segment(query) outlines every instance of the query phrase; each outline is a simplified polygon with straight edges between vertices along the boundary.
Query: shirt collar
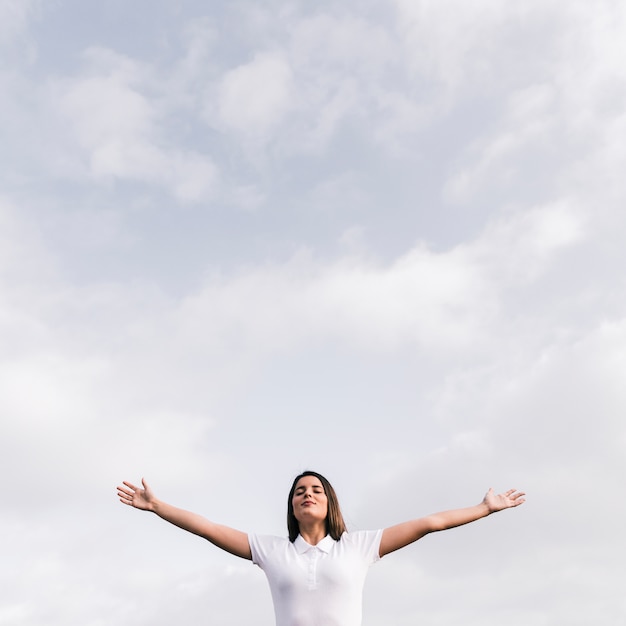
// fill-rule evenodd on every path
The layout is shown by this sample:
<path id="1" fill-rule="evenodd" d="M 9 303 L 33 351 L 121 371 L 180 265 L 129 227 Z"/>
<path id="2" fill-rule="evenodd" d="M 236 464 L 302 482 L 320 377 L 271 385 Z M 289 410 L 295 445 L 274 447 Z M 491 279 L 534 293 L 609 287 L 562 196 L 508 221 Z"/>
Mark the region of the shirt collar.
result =
<path id="1" fill-rule="evenodd" d="M 298 554 L 302 554 L 310 550 L 314 549 L 318 549 L 323 552 L 327 554 L 329 553 L 334 542 L 333 538 L 329 535 L 323 538 L 317 545 L 313 546 L 304 540 L 301 535 L 298 535 L 294 543 L 294 545 L 298 553 Z"/>

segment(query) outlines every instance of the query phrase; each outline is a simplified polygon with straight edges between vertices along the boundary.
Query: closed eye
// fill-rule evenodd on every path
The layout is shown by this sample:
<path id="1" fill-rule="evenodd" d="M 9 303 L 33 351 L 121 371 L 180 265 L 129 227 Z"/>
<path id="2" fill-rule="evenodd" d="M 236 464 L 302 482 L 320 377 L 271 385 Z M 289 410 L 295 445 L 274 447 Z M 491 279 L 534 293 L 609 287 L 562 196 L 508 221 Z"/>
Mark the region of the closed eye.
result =
<path id="1" fill-rule="evenodd" d="M 305 493 L 306 492 L 306 488 L 300 487 L 293 493 L 296 495 L 301 495 Z M 322 494 L 325 492 L 324 491 L 322 487 L 313 487 L 313 492 L 317 494 Z"/>

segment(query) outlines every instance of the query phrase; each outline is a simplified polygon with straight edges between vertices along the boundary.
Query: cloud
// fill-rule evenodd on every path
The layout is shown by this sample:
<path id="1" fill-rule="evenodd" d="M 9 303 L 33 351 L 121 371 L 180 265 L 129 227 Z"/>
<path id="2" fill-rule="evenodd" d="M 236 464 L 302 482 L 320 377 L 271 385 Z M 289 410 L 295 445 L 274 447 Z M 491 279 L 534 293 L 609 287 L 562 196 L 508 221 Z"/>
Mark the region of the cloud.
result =
<path id="1" fill-rule="evenodd" d="M 486 189 L 503 188 L 509 190 L 515 186 L 534 184 L 539 177 L 534 170 L 536 163 L 541 163 L 554 154 L 551 145 L 562 140 L 563 116 L 559 114 L 555 89 L 550 85 L 543 84 L 524 87 L 512 94 L 508 112 L 499 121 L 498 126 L 491 136 L 483 137 L 472 145 L 463 156 L 463 165 L 444 186 L 444 197 L 448 202 L 470 204 Z"/>
<path id="2" fill-rule="evenodd" d="M 424 127 L 433 112 L 414 100 L 411 86 L 392 87 L 387 79 L 388 71 L 402 77 L 401 50 L 388 31 L 372 21 L 353 14 L 322 12 L 312 16 L 291 12 L 274 23 L 273 16 L 258 10 L 248 20 L 270 20 L 276 32 L 271 40 L 255 50 L 250 61 L 223 70 L 221 75 L 207 77 L 204 118 L 211 127 L 219 129 L 227 139 L 232 132 L 241 141 L 249 142 L 248 156 L 258 163 L 264 162 L 251 146 L 273 146 L 272 150 L 280 155 L 321 155 L 344 129 L 367 128 L 375 144 L 396 151 L 407 142 L 401 138 Z"/>
<path id="3" fill-rule="evenodd" d="M 370 19 L 366 19 L 356 14 L 328 11 L 296 19 L 290 38 L 293 56 L 299 66 L 306 66 L 318 69 L 317 79 L 346 72 L 379 80 L 393 59 L 397 49 L 387 30 Z M 323 39 L 327 43 L 323 47 L 318 46 Z"/>
<path id="4" fill-rule="evenodd" d="M 291 348 L 303 341 L 309 342 L 315 337 L 342 342 L 348 341 L 373 349 L 395 348 L 407 341 L 429 346 L 452 346 L 469 341 L 491 307 L 479 274 L 461 256 L 433 254 L 418 248 L 387 267 L 348 260 L 319 269 L 308 261 L 295 259 L 288 266 L 257 269 L 227 281 L 212 280 L 198 294 L 187 298 L 180 312 L 180 327 L 196 335 L 201 324 L 210 330 L 204 333 L 204 341 L 211 343 L 222 338 L 234 339 L 257 350 Z"/>
<path id="5" fill-rule="evenodd" d="M 184 460 L 167 450 L 189 450 L 219 423 L 215 409 L 247 381 L 254 379 L 259 364 L 325 344 L 342 345 L 366 354 L 394 353 L 410 346 L 421 353 L 454 360 L 492 344 L 494 351 L 505 320 L 505 290 L 538 280 L 561 250 L 580 242 L 579 224 L 566 206 L 559 205 L 513 216 L 491 226 L 472 243 L 437 253 L 420 244 L 388 265 L 355 256 L 324 264 L 303 253 L 286 264 L 252 268 L 230 275 L 211 275 L 197 292 L 176 300 L 150 290 L 139 291 L 133 286 L 112 288 L 104 285 L 71 288 L 48 278 L 45 294 L 35 292 L 17 304 L 12 318 L 35 327 L 39 338 L 29 352 L 4 361 L 2 408 L 20 428 L 12 429 L 5 455 L 22 468 L 34 454 L 42 464 L 51 464 L 59 452 L 76 466 L 90 462 L 93 472 L 101 472 L 116 460 L 120 465 L 133 454 L 124 441 L 141 441 L 144 466 L 168 465 L 172 476 L 189 475 L 205 465 L 195 453 Z M 111 450 L 105 459 L 96 459 L 89 448 L 97 441 Z M 214 383 L 201 392 L 206 378 Z M 190 399 L 186 407 L 179 404 L 185 395 Z M 109 415 L 120 415 L 105 427 Z M 48 448 L 49 441 L 58 441 L 54 449 Z M 30 450 L 25 458 L 18 457 L 26 448 Z M 105 390 L 116 389 L 114 399 Z M 76 446 L 76 440 L 91 443 Z M 120 430 L 125 436 L 116 442 Z"/>
<path id="6" fill-rule="evenodd" d="M 106 49 L 93 48 L 84 53 L 89 66 L 85 76 L 55 81 L 52 88 L 61 118 L 73 137 L 79 150 L 77 155 L 87 168 L 87 172 L 97 181 L 105 183 L 110 180 L 137 181 L 157 187 L 165 187 L 178 201 L 191 203 L 205 201 L 213 193 L 218 177 L 218 170 L 210 156 L 191 150 L 169 147 L 163 132 L 166 111 L 161 108 L 157 99 L 149 95 L 148 90 L 155 87 L 156 80 L 150 67 Z"/>
<path id="7" fill-rule="evenodd" d="M 615 59 L 623 45 L 624 12 L 605 5 L 606 10 L 592 11 L 583 3 L 576 3 L 566 12 L 555 14 L 556 3 L 529 5 L 518 15 L 518 8 L 498 14 L 501 7 L 485 16 L 485 24 L 494 19 L 510 22 L 509 27 L 519 19 L 524 29 L 549 28 L 561 34 L 553 39 L 545 55 L 544 68 L 527 76 L 525 72 L 516 72 L 514 65 L 507 73 L 498 64 L 511 61 L 508 54 L 492 56 L 485 67 L 499 76 L 510 75 L 512 80 L 504 101 L 503 113 L 492 120 L 490 129 L 466 147 L 457 162 L 456 170 L 443 189 L 446 201 L 471 206 L 478 202 L 485 202 L 487 189 L 493 201 L 495 190 L 505 189 L 509 199 L 519 195 L 567 196 L 587 185 L 594 186 L 603 178 L 602 187 L 609 187 L 608 179 L 617 184 L 615 168 L 623 153 L 623 115 L 617 104 L 622 98 L 620 94 L 624 76 L 623 68 L 616 65 Z M 482 43 L 475 41 L 468 52 L 470 68 L 473 60 L 482 58 Z M 482 87 L 493 102 L 502 85 L 490 84 Z M 477 17 L 476 5 L 462 9 Z M 466 81 L 472 72 L 464 72 L 460 79 Z M 459 28 L 462 21 L 452 26 L 446 22 L 446 28 Z M 454 61 L 453 65 L 459 70 L 463 63 Z"/>
<path id="8" fill-rule="evenodd" d="M 0 3 L 0 45 L 8 47 L 24 36 L 30 21 L 38 12 L 38 2 L 30 0 L 3 0 Z"/>
<path id="9" fill-rule="evenodd" d="M 615 2 L 513 4 L 446 2 L 400 2 L 384 10 L 370 4 L 222 8 L 199 20 L 181 8 L 143 15 L 124 8 L 124 25 L 141 18 L 142 28 L 132 33 L 91 22 L 92 30 L 64 40 L 63 59 L 81 62 L 71 71 L 55 57 L 15 56 L 23 42 L 34 41 L 29 22 L 45 5 L 0 3 L 0 37 L 16 62 L 3 73 L 4 196 L 0 202 L 0 450 L 6 505 L 2 523 L 1 621 L 19 624 L 171 623 L 175 612 L 191 623 L 208 610 L 217 624 L 272 624 L 271 601 L 260 571 L 115 501 L 114 484 L 147 476 L 163 498 L 244 530 L 284 533 L 284 498 L 291 473 L 312 465 L 338 481 L 350 528 L 374 527 L 478 501 L 487 487 L 527 489 L 527 505 L 403 550 L 371 571 L 365 608 L 371 624 L 464 623 L 617 623 L 621 617 L 619 540 L 625 506 L 614 497 L 624 472 L 624 280 L 623 85 L 624 9 Z M 59 38 L 58 21 L 43 19 L 35 31 L 43 42 Z M 59 3 L 54 14 L 76 34 L 75 13 Z M 190 205 L 184 219 L 175 221 L 178 205 Z"/>
<path id="10" fill-rule="evenodd" d="M 530 367 L 517 373 L 494 399 L 493 419 L 498 420 L 498 415 L 507 415 L 508 424 L 502 423 L 496 428 L 498 442 L 502 442 L 507 438 L 525 442 L 524 447 L 516 447 L 511 452 L 512 456 L 521 453 L 542 461 L 542 467 L 584 463 L 596 466 L 598 471 L 605 463 L 610 464 L 621 459 L 625 443 L 621 417 L 626 401 L 620 382 L 623 361 L 625 333 L 623 319 L 618 322 L 600 324 L 581 336 L 545 350 Z M 593 483 L 593 472 L 587 476 Z M 506 408 L 497 405 L 501 402 L 506 403 Z"/>
<path id="11" fill-rule="evenodd" d="M 370 137 L 377 146 L 394 151 L 407 144 L 405 136 L 423 128 L 430 115 L 423 103 L 415 98 L 411 86 L 404 82 L 402 51 L 388 30 L 371 20 L 352 14 L 335 14 L 328 12 L 292 21 L 288 47 L 290 56 L 294 59 L 294 71 L 298 87 L 298 119 L 294 129 L 302 136 L 297 146 L 290 149 L 320 154 L 324 152 L 342 130 L 360 128 L 367 129 L 366 137 Z M 388 74 L 393 74 L 397 81 L 388 81 Z"/>
<path id="12" fill-rule="evenodd" d="M 517 83 L 532 75 L 535 79 L 549 70 L 553 47 L 545 44 L 551 39 L 541 36 L 535 40 L 536 45 L 531 47 L 523 44 L 537 32 L 542 34 L 547 24 L 553 28 L 567 19 L 559 9 L 559 3 L 528 3 L 516 6 L 504 5 L 494 0 L 482 0 L 470 4 L 457 0 L 447 0 L 440 2 L 398 0 L 394 3 L 397 11 L 398 28 L 401 33 L 410 66 L 418 73 L 435 82 L 446 90 L 446 98 L 468 91 L 476 93 L 485 89 L 499 88 Z"/>
<path id="13" fill-rule="evenodd" d="M 6 285 L 18 270 L 23 275 L 32 271 L 36 273 L 42 269 L 42 263 L 41 238 L 37 228 L 20 217 L 18 209 L 11 199 L 4 197 L 0 197 L 0 284 Z"/>
<path id="14" fill-rule="evenodd" d="M 624 469 L 626 438 L 622 417 L 626 404 L 621 382 L 624 321 L 614 324 L 599 324 L 578 335 L 562 337 L 541 352 L 524 346 L 525 335 L 504 346 L 487 371 L 475 366 L 458 373 L 453 390 L 435 393 L 429 413 L 447 427 L 450 436 L 446 444 L 428 454 L 405 455 L 405 463 L 387 466 L 366 498 L 376 502 L 379 513 L 359 511 L 361 523 L 370 526 L 380 518 L 403 519 L 429 511 L 457 506 L 458 493 L 467 494 L 470 503 L 479 499 L 481 494 L 469 495 L 480 483 L 500 489 L 520 487 L 529 493 L 525 506 L 442 536 L 429 537 L 384 563 L 385 572 L 373 571 L 369 578 L 388 591 L 373 603 L 382 616 L 398 608 L 399 619 L 410 620 L 417 603 L 402 606 L 407 597 L 419 597 L 418 609 L 454 623 L 460 610 L 469 623 L 484 623 L 478 607 L 489 605 L 489 620 L 523 620 L 519 614 L 507 612 L 519 594 L 534 598 L 533 609 L 523 614 L 558 622 L 572 620 L 571 594 L 583 594 L 582 620 L 592 619 L 597 608 L 606 624 L 621 610 L 613 589 L 612 565 L 624 507 L 620 502 L 608 506 L 612 512 L 603 524 L 603 532 L 590 537 L 597 513 L 618 489 Z M 543 565 L 531 582 L 522 583 L 523 573 L 539 559 Z M 499 587 L 498 601 L 482 596 L 482 589 Z M 413 595 L 405 585 L 408 570 L 415 585 Z M 404 499 L 396 497 L 400 485 L 410 494 Z M 451 601 L 450 613 L 440 609 Z M 600 584 L 589 586 L 593 578 Z"/>
<path id="15" fill-rule="evenodd" d="M 263 140 L 281 121 L 293 106 L 293 96 L 292 73 L 290 66 L 283 55 L 276 53 L 257 53 L 251 62 L 239 66 L 224 74 L 217 88 L 217 121 L 225 128 L 254 139 Z"/>
<path id="16" fill-rule="evenodd" d="M 368 351 L 394 351 L 406 345 L 438 355 L 471 352 L 478 345 L 492 345 L 499 328 L 505 329 L 509 293 L 531 288 L 550 272 L 559 255 L 585 241 L 584 221 L 581 212 L 566 203 L 557 203 L 495 219 L 475 240 L 442 252 L 435 252 L 420 244 L 387 265 L 362 257 L 347 257 L 332 263 L 320 264 L 305 252 L 285 264 L 251 268 L 229 276 L 219 275 L 209 276 L 204 286 L 184 299 L 176 312 L 174 331 L 183 346 L 199 340 L 208 352 L 227 355 L 233 345 L 257 355 L 293 351 L 320 341 L 352 346 Z"/>
<path id="17" fill-rule="evenodd" d="M 481 259 L 487 272 L 492 273 L 500 285 L 505 288 L 516 288 L 520 286 L 520 281 L 535 281 L 544 273 L 555 256 L 571 247 L 583 242 L 587 236 L 587 227 L 588 215 L 571 200 L 563 200 L 541 206 L 526 209 L 492 221 L 472 248 L 476 257 Z"/>

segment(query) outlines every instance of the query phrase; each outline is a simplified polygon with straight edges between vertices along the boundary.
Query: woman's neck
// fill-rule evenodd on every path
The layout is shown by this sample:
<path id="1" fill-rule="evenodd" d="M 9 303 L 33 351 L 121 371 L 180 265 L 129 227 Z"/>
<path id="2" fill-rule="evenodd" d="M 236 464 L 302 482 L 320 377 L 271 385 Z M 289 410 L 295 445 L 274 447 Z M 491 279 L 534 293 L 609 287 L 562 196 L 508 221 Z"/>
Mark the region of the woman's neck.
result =
<path id="1" fill-rule="evenodd" d="M 327 534 L 325 522 L 308 525 L 300 523 L 299 526 L 299 533 L 306 542 L 314 546 L 318 544 Z"/>

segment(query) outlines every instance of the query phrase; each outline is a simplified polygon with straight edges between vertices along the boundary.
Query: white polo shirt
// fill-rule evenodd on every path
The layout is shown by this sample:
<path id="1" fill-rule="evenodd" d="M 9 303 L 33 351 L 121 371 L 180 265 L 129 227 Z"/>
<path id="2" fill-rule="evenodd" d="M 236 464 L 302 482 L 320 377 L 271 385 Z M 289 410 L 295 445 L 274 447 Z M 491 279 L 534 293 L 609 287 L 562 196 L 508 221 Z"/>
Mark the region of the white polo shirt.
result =
<path id="1" fill-rule="evenodd" d="M 382 530 L 344 533 L 338 542 L 327 536 L 315 546 L 310 545 L 299 535 L 293 544 L 286 538 L 250 534 L 249 540 L 253 561 L 266 573 L 272 594 L 277 626 L 361 626 L 362 612 L 362 593 L 366 574 L 370 565 L 378 560 Z"/>

